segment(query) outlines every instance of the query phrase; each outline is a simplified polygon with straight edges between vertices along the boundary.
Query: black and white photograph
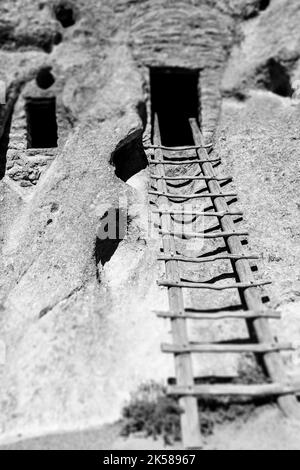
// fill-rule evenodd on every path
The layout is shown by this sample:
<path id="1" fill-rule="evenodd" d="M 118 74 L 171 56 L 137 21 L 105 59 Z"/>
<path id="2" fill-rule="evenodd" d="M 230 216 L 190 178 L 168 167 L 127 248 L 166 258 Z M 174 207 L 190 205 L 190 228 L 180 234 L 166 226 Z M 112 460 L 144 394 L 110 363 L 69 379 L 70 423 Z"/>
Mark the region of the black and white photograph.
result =
<path id="1" fill-rule="evenodd" d="M 300 0 L 0 0 L 0 451 L 95 451 L 93 463 L 86 461 L 85 467 L 121 465 L 126 468 L 154 465 L 201 465 L 200 451 L 273 450 L 300 450 Z"/>

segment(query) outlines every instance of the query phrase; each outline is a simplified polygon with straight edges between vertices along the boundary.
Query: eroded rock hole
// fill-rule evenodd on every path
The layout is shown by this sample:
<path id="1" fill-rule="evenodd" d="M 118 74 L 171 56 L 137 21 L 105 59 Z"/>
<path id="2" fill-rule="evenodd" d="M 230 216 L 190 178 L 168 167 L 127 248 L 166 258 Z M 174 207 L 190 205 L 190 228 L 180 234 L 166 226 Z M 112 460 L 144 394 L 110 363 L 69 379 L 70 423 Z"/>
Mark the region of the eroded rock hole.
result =
<path id="1" fill-rule="evenodd" d="M 52 203 L 51 206 L 50 210 L 52 214 L 53 213 L 54 213 L 58 211 L 59 209 L 59 204 L 57 203 Z"/>
<path id="2" fill-rule="evenodd" d="M 122 240 L 125 238 L 127 232 L 128 220 L 126 210 L 111 208 L 103 215 L 97 234 L 95 249 L 95 255 L 97 267 L 103 266 L 110 261 Z"/>
<path id="3" fill-rule="evenodd" d="M 33 99 L 28 99 L 26 105 L 27 127 L 27 142 L 28 148 L 52 148 L 57 147 L 58 136 L 56 114 L 56 98 L 35 98 Z"/>
<path id="4" fill-rule="evenodd" d="M 137 106 L 137 111 L 142 121 L 143 127 L 143 129 L 145 129 L 147 125 L 147 113 L 146 104 L 144 101 L 140 101 Z"/>
<path id="5" fill-rule="evenodd" d="M 148 166 L 148 161 L 143 147 L 142 140 L 141 136 L 125 144 L 115 151 L 111 158 L 111 162 L 115 167 L 115 171 L 117 176 L 125 182 L 133 176 Z"/>
<path id="6" fill-rule="evenodd" d="M 52 73 L 51 72 L 51 68 L 42 68 L 37 75 L 36 80 L 36 82 L 39 88 L 44 89 L 44 90 L 49 88 L 55 83 L 55 79 Z"/>
<path id="7" fill-rule="evenodd" d="M 264 83 L 267 89 L 281 96 L 286 97 L 291 97 L 293 94 L 293 89 L 291 83 L 290 76 L 288 70 L 284 66 L 274 59 L 270 59 L 267 63 Z"/>
<path id="8" fill-rule="evenodd" d="M 270 0 L 260 0 L 259 3 L 259 10 L 262 11 L 266 10 L 269 6 L 271 2 Z"/>
<path id="9" fill-rule="evenodd" d="M 67 2 L 61 2 L 55 6 L 54 11 L 56 18 L 61 24 L 65 29 L 74 25 L 76 21 L 76 15 L 73 7 L 71 3 Z"/>
<path id="10" fill-rule="evenodd" d="M 196 118 L 199 122 L 199 72 L 192 70 L 171 68 L 154 68 L 150 70 L 151 92 L 152 116 L 152 128 L 153 130 L 154 115 L 157 114 L 159 120 L 162 142 L 165 146 L 170 146 L 193 145 L 194 142 L 192 132 L 189 123 L 189 118 Z"/>

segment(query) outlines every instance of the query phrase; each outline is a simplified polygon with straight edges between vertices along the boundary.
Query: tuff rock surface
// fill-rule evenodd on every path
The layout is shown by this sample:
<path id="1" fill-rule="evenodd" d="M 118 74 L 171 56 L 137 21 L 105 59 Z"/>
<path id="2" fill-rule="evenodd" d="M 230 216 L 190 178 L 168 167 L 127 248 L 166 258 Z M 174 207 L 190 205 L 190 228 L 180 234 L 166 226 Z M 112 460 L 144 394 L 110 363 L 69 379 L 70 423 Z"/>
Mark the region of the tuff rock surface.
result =
<path id="1" fill-rule="evenodd" d="M 284 322 L 274 327 L 280 338 L 299 340 L 299 240 L 299 103 L 293 95 L 292 83 L 300 77 L 299 27 L 300 7 L 298 0 L 272 0 L 268 8 L 261 12 L 259 1 L 215 0 L 68 0 L 65 4 L 73 9 L 75 24 L 65 29 L 55 16 L 56 0 L 2 0 L 0 7 L 0 77 L 7 85 L 7 102 L 0 107 L 1 163 L 0 210 L 0 339 L 6 344 L 6 361 L 0 368 L 0 428 L 2 441 L 67 430 L 77 430 L 113 422 L 118 419 L 129 395 L 141 382 L 151 379 L 164 381 L 174 375 L 172 359 L 160 354 L 160 343 L 168 339 L 169 325 L 156 318 L 151 310 L 167 308 L 167 295 L 155 285 L 162 272 L 156 260 L 160 241 L 148 239 L 142 219 L 147 209 L 147 169 L 141 144 L 143 131 L 149 138 L 149 66 L 172 66 L 200 69 L 201 120 L 205 138 L 213 138 L 225 164 L 222 173 L 232 172 L 247 226 L 251 230 L 250 249 L 263 255 L 260 274 L 273 278 L 274 285 L 268 292 L 274 307 L 284 312 Z M 53 90 L 39 91 L 35 81 L 39 70 L 50 68 L 56 80 L 54 87 L 58 96 L 60 141 L 54 154 L 28 152 L 25 141 L 23 100 L 28 96 L 50 96 Z M 118 246 L 108 247 L 109 254 L 103 252 L 96 237 L 108 210 L 117 210 L 121 199 L 128 206 L 128 235 Z M 113 166 L 115 152 L 127 146 L 132 150 L 123 153 L 122 172 L 128 166 L 130 179 L 125 183 Z M 296 372 L 300 349 L 285 359 L 291 373 Z M 203 329 L 203 335 L 222 334 L 230 328 L 223 324 L 216 333 Z M 283 82 L 274 83 L 273 67 L 284 75 Z M 144 108 L 148 110 L 148 126 L 145 121 Z M 225 366 L 232 371 L 236 363 Z"/>

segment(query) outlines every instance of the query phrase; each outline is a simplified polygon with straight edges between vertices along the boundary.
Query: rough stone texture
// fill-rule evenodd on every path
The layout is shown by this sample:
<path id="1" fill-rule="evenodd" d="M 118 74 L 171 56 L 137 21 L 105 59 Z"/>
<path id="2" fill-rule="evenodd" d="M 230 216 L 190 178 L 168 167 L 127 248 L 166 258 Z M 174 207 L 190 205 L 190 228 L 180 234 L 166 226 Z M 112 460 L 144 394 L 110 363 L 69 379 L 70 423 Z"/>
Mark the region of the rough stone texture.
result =
<path id="1" fill-rule="evenodd" d="M 274 306 L 284 313 L 283 322 L 275 322 L 272 326 L 281 340 L 293 340 L 298 347 L 297 352 L 287 355 L 287 360 L 296 374 L 299 361 L 299 324 L 296 314 L 300 306 L 299 292 L 300 220 L 299 208 L 300 194 L 299 190 L 300 186 L 299 145 L 299 123 L 300 105 L 289 99 L 279 97 L 274 94 L 256 91 L 251 93 L 251 97 L 243 105 L 233 100 L 224 100 L 223 111 L 219 129 L 219 137 L 220 153 L 224 159 L 226 173 L 233 174 L 240 198 L 238 206 L 244 210 L 245 225 L 250 231 L 249 247 L 263 259 L 258 265 L 260 275 L 264 278 L 270 278 L 274 284 L 266 290 Z"/>
<path id="2" fill-rule="evenodd" d="M 123 139 L 142 131 L 141 122 L 134 109 L 134 103 L 140 99 L 140 83 L 125 46 L 119 46 L 111 53 L 107 65 L 110 71 L 110 78 L 105 88 L 92 89 L 94 106 L 83 116 L 80 124 L 48 171 L 47 176 L 37 187 L 36 191 L 19 217 L 14 222 L 4 248 L 2 294 L 5 308 L 1 317 L 1 335 L 8 346 L 6 365 L 3 370 L 2 407 L 2 420 L 6 433 L 18 429 L 36 433 L 50 426 L 57 428 L 80 423 L 91 424 L 99 419 L 110 420 L 117 418 L 116 411 L 126 396 L 121 386 L 127 382 L 120 374 L 120 370 L 127 370 L 118 362 L 125 359 L 124 349 L 128 343 L 121 317 L 109 322 L 106 313 L 121 314 L 118 302 L 116 308 L 111 307 L 110 290 L 103 279 L 102 287 L 97 283 L 95 252 L 97 227 L 108 206 L 117 206 L 117 197 L 124 194 L 125 185 L 117 179 L 108 161 L 113 151 Z M 107 399 L 106 403 L 88 396 L 101 389 Z M 119 337 L 119 346 L 112 353 L 112 343 Z M 115 397 L 109 386 L 111 381 L 120 397 Z M 93 207 L 97 197 L 101 205 Z M 74 380 L 83 384 L 74 388 Z M 132 256 L 138 261 L 135 247 Z M 155 276 L 154 271 L 150 269 L 148 274 Z M 117 377 L 113 372 L 115 361 Z M 144 252 L 145 244 L 140 251 Z"/>
<path id="3" fill-rule="evenodd" d="M 64 105 L 63 100 L 63 95 L 64 83 L 53 84 L 50 91 L 46 90 L 42 90 L 36 85 L 36 80 L 31 80 L 24 88 L 22 92 L 18 97 L 13 109 L 11 120 L 8 149 L 6 157 L 6 175 L 14 181 L 19 183 L 21 188 L 31 188 L 36 185 L 40 178 L 63 147 L 72 128 L 75 118 Z M 50 98 L 56 98 L 56 116 L 58 131 L 58 149 L 54 148 L 36 149 L 28 148 L 26 108 L 27 100 L 37 98 L 41 99 Z M 29 193 L 25 191 L 23 196 L 28 197 Z M 44 126 L 47 127 L 47 122 L 44 122 Z"/>
<path id="4" fill-rule="evenodd" d="M 14 109 L 5 177 L 0 182 L 0 235 L 2 255 L 0 262 L 0 337 L 7 345 L 6 365 L 0 367 L 0 421 L 1 441 L 58 431 L 80 429 L 116 421 L 129 394 L 143 381 L 154 377 L 158 381 L 174 375 L 173 360 L 160 354 L 160 343 L 168 339 L 169 323 L 156 319 L 151 310 L 168 308 L 166 292 L 155 285 L 162 272 L 156 261 L 159 241 L 146 239 L 142 217 L 146 209 L 145 171 L 125 183 L 118 178 L 111 163 L 117 149 L 142 138 L 143 123 L 139 112 L 149 93 L 148 66 L 173 66 L 200 69 L 201 117 L 203 131 L 208 139 L 216 131 L 217 149 L 225 159 L 224 173 L 233 172 L 247 224 L 251 230 L 251 249 L 264 254 L 261 275 L 267 274 L 276 281 L 269 293 L 274 306 L 284 310 L 284 321 L 276 328 L 283 339 L 298 339 L 299 283 L 296 267 L 299 263 L 298 163 L 299 103 L 289 98 L 280 98 L 268 92 L 251 91 L 255 87 L 266 88 L 266 65 L 272 57 L 285 67 L 292 79 L 299 79 L 299 6 L 297 1 L 273 0 L 269 8 L 258 15 L 258 1 L 216 0 L 132 0 L 72 1 L 76 8 L 76 24 L 66 29 L 55 19 L 52 7 L 59 1 L 12 0 L 0 2 L 0 79 L 5 80 L 8 90 L 7 105 L 0 108 L 0 137 Z M 25 149 L 23 100 L 28 94 L 37 96 L 56 95 L 60 101 L 59 122 L 61 140 L 57 153 L 48 160 L 42 152 L 35 153 Z M 103 266 L 97 252 L 97 233 L 107 210 L 117 209 L 120 198 L 127 200 L 129 209 L 128 237 L 116 247 L 110 260 Z M 245 332 L 243 327 L 233 328 L 224 323 L 209 331 L 204 324 L 197 332 L 204 339 L 213 339 Z M 35 89 L 36 74 L 44 67 L 51 67 L 57 83 L 45 93 Z M 285 359 L 294 373 L 299 359 L 299 351 Z M 225 370 L 235 375 L 237 362 L 229 360 Z M 187 299 L 193 305 L 211 300 L 195 297 Z M 24 188 L 24 181 L 37 183 Z M 290 202 L 282 208 L 282 197 Z M 200 363 L 199 374 L 207 371 Z M 124 152 L 130 166 L 130 152 Z"/>
<path id="5" fill-rule="evenodd" d="M 233 93 L 236 91 L 242 91 L 254 85 L 263 87 L 263 74 L 264 68 L 269 59 L 274 58 L 287 67 L 291 75 L 292 79 L 296 79 L 299 74 L 297 65 L 299 62 L 299 28 L 298 28 L 300 12 L 298 3 L 293 1 L 281 0 L 273 0 L 267 10 L 261 13 L 258 17 L 244 23 L 242 28 L 244 39 L 240 45 L 234 47 L 226 72 L 223 79 L 223 89 L 225 93 Z"/>
<path id="6" fill-rule="evenodd" d="M 203 439 L 203 450 L 298 450 L 300 445 L 299 428 L 299 423 L 293 422 L 283 419 L 276 407 L 259 407 L 246 424 L 243 418 L 237 418 L 234 423 L 216 424 L 214 434 Z M 119 438 L 119 426 L 114 426 L 105 426 L 100 429 L 93 429 L 83 432 L 64 433 L 55 435 L 42 436 L 35 439 L 29 439 L 9 444 L 0 449 L 7 450 L 67 450 L 71 449 L 78 450 L 129 450 L 133 451 L 140 450 L 184 450 L 180 442 L 169 448 L 159 439 L 144 438 L 140 436 L 133 438 Z"/>

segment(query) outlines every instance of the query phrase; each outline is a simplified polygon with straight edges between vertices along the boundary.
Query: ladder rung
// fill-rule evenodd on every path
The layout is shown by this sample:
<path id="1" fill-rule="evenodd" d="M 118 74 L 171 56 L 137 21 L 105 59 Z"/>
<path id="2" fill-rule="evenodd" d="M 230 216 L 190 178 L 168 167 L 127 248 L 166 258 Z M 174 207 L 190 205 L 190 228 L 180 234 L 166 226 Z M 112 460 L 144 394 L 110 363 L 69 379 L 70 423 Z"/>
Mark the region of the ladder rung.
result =
<path id="1" fill-rule="evenodd" d="M 175 147 L 171 147 L 160 145 L 148 145 L 144 146 L 144 149 L 158 149 L 170 151 L 177 151 L 196 150 L 204 148 L 209 149 L 214 146 L 212 145 L 214 144 L 210 143 L 206 145 L 203 145 L 187 146 Z"/>
<path id="2" fill-rule="evenodd" d="M 198 160 L 200 159 L 194 160 L 189 160 L 191 161 L 186 160 L 182 161 L 164 161 L 159 160 L 149 159 L 149 163 L 152 164 L 172 165 L 184 165 L 193 164 L 208 163 L 212 163 L 221 162 L 221 159 L 219 158 L 215 158 L 217 159 Z"/>
<path id="3" fill-rule="evenodd" d="M 189 161 L 195 161 L 199 163 L 203 161 L 198 158 L 194 159 L 196 158 L 193 156 L 188 155 L 184 156 L 176 156 L 174 157 L 164 156 L 164 160 L 160 160 L 160 161 L 168 163 L 168 162 L 172 162 L 176 163 L 180 162 L 185 162 L 189 163 Z M 222 160 L 221 159 L 221 157 L 217 157 L 213 159 L 208 160 L 211 162 L 218 161 Z"/>
<path id="4" fill-rule="evenodd" d="M 164 353 L 184 354 L 187 353 L 211 353 L 215 354 L 224 353 L 232 354 L 239 353 L 252 353 L 263 354 L 273 352 L 285 351 L 289 351 L 294 350 L 293 346 L 288 343 L 281 343 L 283 344 L 275 343 L 268 343 L 246 344 L 211 344 L 191 343 L 186 345 L 172 344 L 162 344 L 161 348 Z"/>
<path id="5" fill-rule="evenodd" d="M 199 258 L 190 258 L 185 256 L 173 255 L 175 256 L 160 255 L 157 260 L 164 261 L 175 261 L 191 263 L 205 263 L 218 261 L 223 260 L 256 260 L 260 259 L 260 257 L 255 255 L 240 255 L 226 254 L 228 255 L 215 256 Z"/>
<path id="6" fill-rule="evenodd" d="M 233 236 L 247 236 L 250 234 L 247 232 L 229 232 L 211 233 L 207 233 L 207 234 L 199 232 L 200 233 L 194 232 L 186 232 L 186 233 L 178 231 L 167 231 L 161 230 L 160 229 L 159 234 L 165 236 L 169 235 L 170 236 L 175 236 L 181 238 L 193 238 L 210 239 L 225 238 Z"/>
<path id="7" fill-rule="evenodd" d="M 180 319 L 203 320 L 211 320 L 234 319 L 246 319 L 265 318 L 280 319 L 281 317 L 281 313 L 270 310 L 254 311 L 224 311 L 219 313 L 203 312 L 199 312 L 195 311 L 191 312 L 186 310 L 181 313 L 179 312 L 175 312 L 159 311 L 155 312 L 159 318 L 170 319 Z"/>
<path id="8" fill-rule="evenodd" d="M 223 217 L 227 215 L 230 216 L 243 216 L 243 212 L 239 211 L 229 211 L 217 212 L 213 212 L 191 211 L 178 210 L 160 209 L 155 209 L 151 212 L 158 214 L 174 215 L 195 216 L 217 217 Z"/>
<path id="9" fill-rule="evenodd" d="M 169 198 L 180 199 L 189 199 L 210 198 L 215 198 L 234 197 L 238 197 L 237 193 L 213 193 L 197 194 L 193 194 L 179 195 L 171 193 L 166 193 L 158 191 L 151 190 L 147 192 L 151 195 L 162 196 Z"/>
<path id="10" fill-rule="evenodd" d="M 167 389 L 167 394 L 174 396 L 205 396 L 203 395 L 212 396 L 226 396 L 239 397 L 237 396 L 252 397 L 277 396 L 283 395 L 296 394 L 300 393 L 300 382 L 292 384 L 282 384 L 278 383 L 250 385 L 234 384 L 224 384 L 184 386 L 169 386 Z"/>
<path id="11" fill-rule="evenodd" d="M 259 287 L 272 284 L 272 281 L 262 281 L 247 283 L 236 283 L 231 285 L 223 286 L 215 286 L 214 284 L 191 282 L 179 282 L 168 280 L 158 281 L 159 286 L 171 288 L 171 287 L 186 288 L 208 289 L 209 290 L 221 291 L 229 289 L 245 289 L 250 288 Z"/>
<path id="12" fill-rule="evenodd" d="M 178 176 L 172 177 L 155 175 L 151 174 L 150 176 L 152 179 L 170 181 L 175 181 L 188 180 L 192 181 L 196 180 L 203 181 L 216 181 L 220 182 L 225 181 L 230 181 L 234 178 L 230 176 L 226 177 L 219 177 L 199 176 L 186 176 L 188 175 L 182 176 Z"/>

